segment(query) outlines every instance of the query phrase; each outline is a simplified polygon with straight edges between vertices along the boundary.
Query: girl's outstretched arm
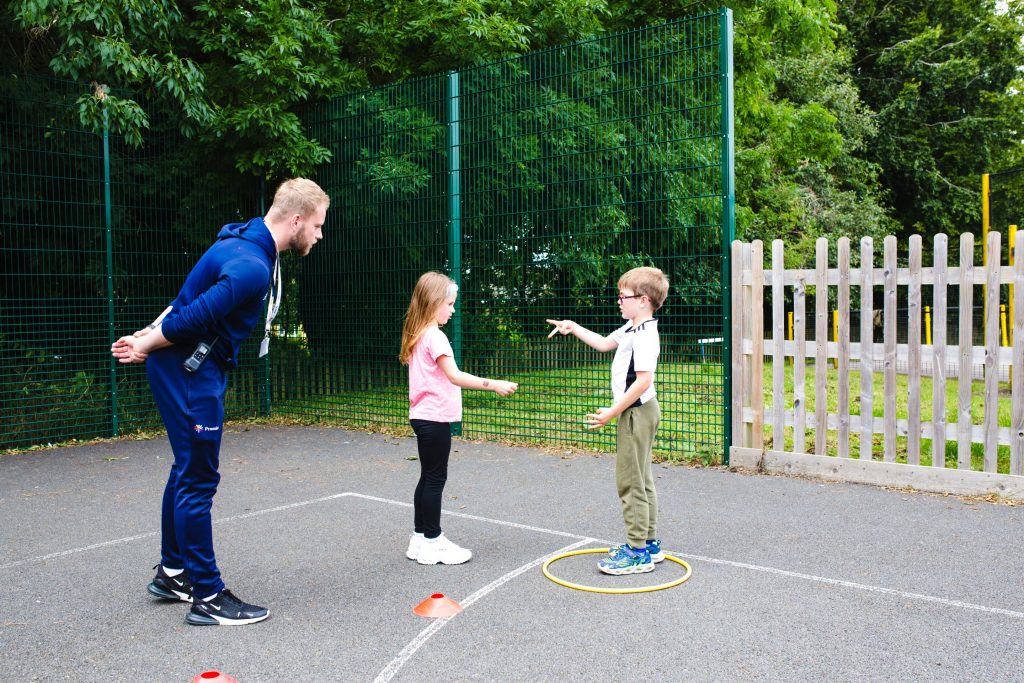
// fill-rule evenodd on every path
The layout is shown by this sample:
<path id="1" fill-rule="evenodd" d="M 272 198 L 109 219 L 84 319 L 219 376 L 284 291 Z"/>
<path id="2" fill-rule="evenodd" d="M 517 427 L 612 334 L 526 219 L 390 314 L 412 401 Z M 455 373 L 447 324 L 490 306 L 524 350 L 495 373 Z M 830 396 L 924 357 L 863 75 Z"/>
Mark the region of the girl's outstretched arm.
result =
<path id="1" fill-rule="evenodd" d="M 501 380 L 482 378 L 459 370 L 454 360 L 451 356 L 444 355 L 437 358 L 437 364 L 443 370 L 450 381 L 457 386 L 468 389 L 484 390 L 493 391 L 501 396 L 508 396 L 514 393 L 518 387 L 518 383 Z"/>

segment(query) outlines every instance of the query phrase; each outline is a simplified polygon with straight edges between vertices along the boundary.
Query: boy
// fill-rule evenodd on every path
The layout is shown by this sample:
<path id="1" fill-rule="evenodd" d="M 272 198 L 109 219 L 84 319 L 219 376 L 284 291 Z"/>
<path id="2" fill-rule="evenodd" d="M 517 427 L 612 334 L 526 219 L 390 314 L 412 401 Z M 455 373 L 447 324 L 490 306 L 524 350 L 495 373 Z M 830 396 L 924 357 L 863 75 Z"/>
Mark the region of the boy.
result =
<path id="1" fill-rule="evenodd" d="M 627 534 L 627 543 L 610 549 L 609 555 L 598 563 L 599 570 L 607 574 L 620 575 L 653 571 L 654 564 L 665 560 L 656 532 L 657 501 L 651 469 L 653 441 L 660 419 L 660 410 L 656 397 L 654 378 L 660 346 L 655 312 L 663 305 L 668 292 L 668 279 L 660 269 L 640 266 L 627 272 L 618 280 L 618 303 L 622 317 L 628 322 L 605 338 L 569 320 L 546 320 L 556 328 L 547 336 L 572 334 L 591 347 L 600 351 L 616 351 L 612 364 L 613 405 L 587 415 L 588 429 L 601 428 L 618 416 L 617 437 L 616 478 Z"/>

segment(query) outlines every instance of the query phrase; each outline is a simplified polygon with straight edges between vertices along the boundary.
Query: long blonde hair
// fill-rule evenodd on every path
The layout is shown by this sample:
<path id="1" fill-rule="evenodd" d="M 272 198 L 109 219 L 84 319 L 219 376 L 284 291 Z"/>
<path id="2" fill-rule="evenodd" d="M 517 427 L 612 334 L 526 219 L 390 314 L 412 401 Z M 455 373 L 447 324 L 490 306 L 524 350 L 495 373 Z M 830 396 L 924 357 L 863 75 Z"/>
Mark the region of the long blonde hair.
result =
<path id="1" fill-rule="evenodd" d="M 425 330 L 437 321 L 434 315 L 440 306 L 444 304 L 447 298 L 458 291 L 456 283 L 444 274 L 434 271 L 429 271 L 420 276 L 414 288 L 409 306 L 404 321 L 399 361 L 406 366 L 411 360 L 413 349 Z"/>

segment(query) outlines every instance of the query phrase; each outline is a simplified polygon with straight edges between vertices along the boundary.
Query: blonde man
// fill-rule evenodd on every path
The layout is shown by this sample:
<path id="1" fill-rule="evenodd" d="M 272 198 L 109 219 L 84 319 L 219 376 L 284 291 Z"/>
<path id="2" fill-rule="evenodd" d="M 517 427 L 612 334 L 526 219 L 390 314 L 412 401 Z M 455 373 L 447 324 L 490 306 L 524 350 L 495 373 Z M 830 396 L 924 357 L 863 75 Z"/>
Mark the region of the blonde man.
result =
<path id="1" fill-rule="evenodd" d="M 268 306 L 266 332 L 280 302 L 281 283 L 278 253 L 292 249 L 304 257 L 321 238 L 330 199 L 314 181 L 297 178 L 282 183 L 266 216 L 222 227 L 217 240 L 195 264 L 177 297 L 150 326 L 115 341 L 110 351 L 122 363 L 147 362 L 147 373 L 156 403 L 166 427 L 174 459 L 163 495 L 161 557 L 148 591 L 156 597 L 193 604 L 185 619 L 193 625 L 239 625 L 260 622 L 269 616 L 268 609 L 242 601 L 225 588 L 213 554 L 211 506 L 220 478 L 218 469 L 228 371 L 236 366 L 240 344 L 249 336 Z M 261 355 L 265 355 L 269 338 L 265 335 Z"/>

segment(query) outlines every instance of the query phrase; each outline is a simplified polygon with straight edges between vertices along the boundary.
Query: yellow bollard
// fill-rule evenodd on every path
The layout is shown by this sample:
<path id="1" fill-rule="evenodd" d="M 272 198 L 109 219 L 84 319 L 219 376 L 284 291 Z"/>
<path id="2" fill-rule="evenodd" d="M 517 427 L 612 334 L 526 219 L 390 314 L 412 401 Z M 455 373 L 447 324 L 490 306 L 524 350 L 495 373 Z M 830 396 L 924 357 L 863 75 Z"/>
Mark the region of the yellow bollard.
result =
<path id="1" fill-rule="evenodd" d="M 925 305 L 924 309 L 925 317 L 925 329 L 926 345 L 932 345 L 931 313 L 931 309 L 929 305 Z"/>
<path id="2" fill-rule="evenodd" d="M 833 326 L 833 340 L 838 344 L 838 310 L 834 308 L 832 318 Z M 834 368 L 838 368 L 838 359 L 833 357 L 833 364 Z"/>
<path id="3" fill-rule="evenodd" d="M 990 226 L 990 205 L 989 201 L 990 185 L 990 178 L 988 173 L 982 175 L 982 189 L 981 193 L 982 205 L 982 266 L 987 265 L 987 239 Z"/>
<path id="4" fill-rule="evenodd" d="M 990 175 L 986 173 L 981 175 L 982 225 L 982 267 L 987 266 L 987 241 L 990 224 Z M 982 287 L 983 303 L 982 305 L 983 317 L 982 325 L 984 329 L 987 306 L 987 287 Z"/>
<path id="5" fill-rule="evenodd" d="M 1007 327 L 1006 304 L 1000 304 L 1000 317 L 1001 339 L 1001 346 L 1008 346 Z"/>
<path id="6" fill-rule="evenodd" d="M 1015 310 L 1014 309 L 1014 284 L 1009 284 L 1008 315 L 1009 340 L 1012 342 L 1013 337 L 1013 330 Z M 1008 257 L 1009 265 L 1012 268 L 1015 262 L 1015 239 L 1017 226 L 1011 224 L 1008 229 L 1009 249 Z"/>
<path id="7" fill-rule="evenodd" d="M 1011 345 L 1013 341 L 1013 331 L 1015 311 L 1014 308 L 1014 284 L 1009 284 L 1009 306 L 1008 325 L 1009 333 L 1008 335 Z M 1014 266 L 1015 258 L 1015 239 L 1017 228 L 1016 224 L 1011 224 L 1008 229 L 1009 237 L 1008 261 L 1011 268 Z M 1012 383 L 1012 376 L 1013 368 L 1011 364 L 1009 371 L 1010 382 Z"/>
<path id="8" fill-rule="evenodd" d="M 787 315 L 788 323 L 788 330 L 787 339 L 791 342 L 794 338 L 794 312 L 790 311 Z M 794 353 L 794 357 L 787 357 L 787 362 L 792 363 L 795 356 L 795 350 Z"/>

